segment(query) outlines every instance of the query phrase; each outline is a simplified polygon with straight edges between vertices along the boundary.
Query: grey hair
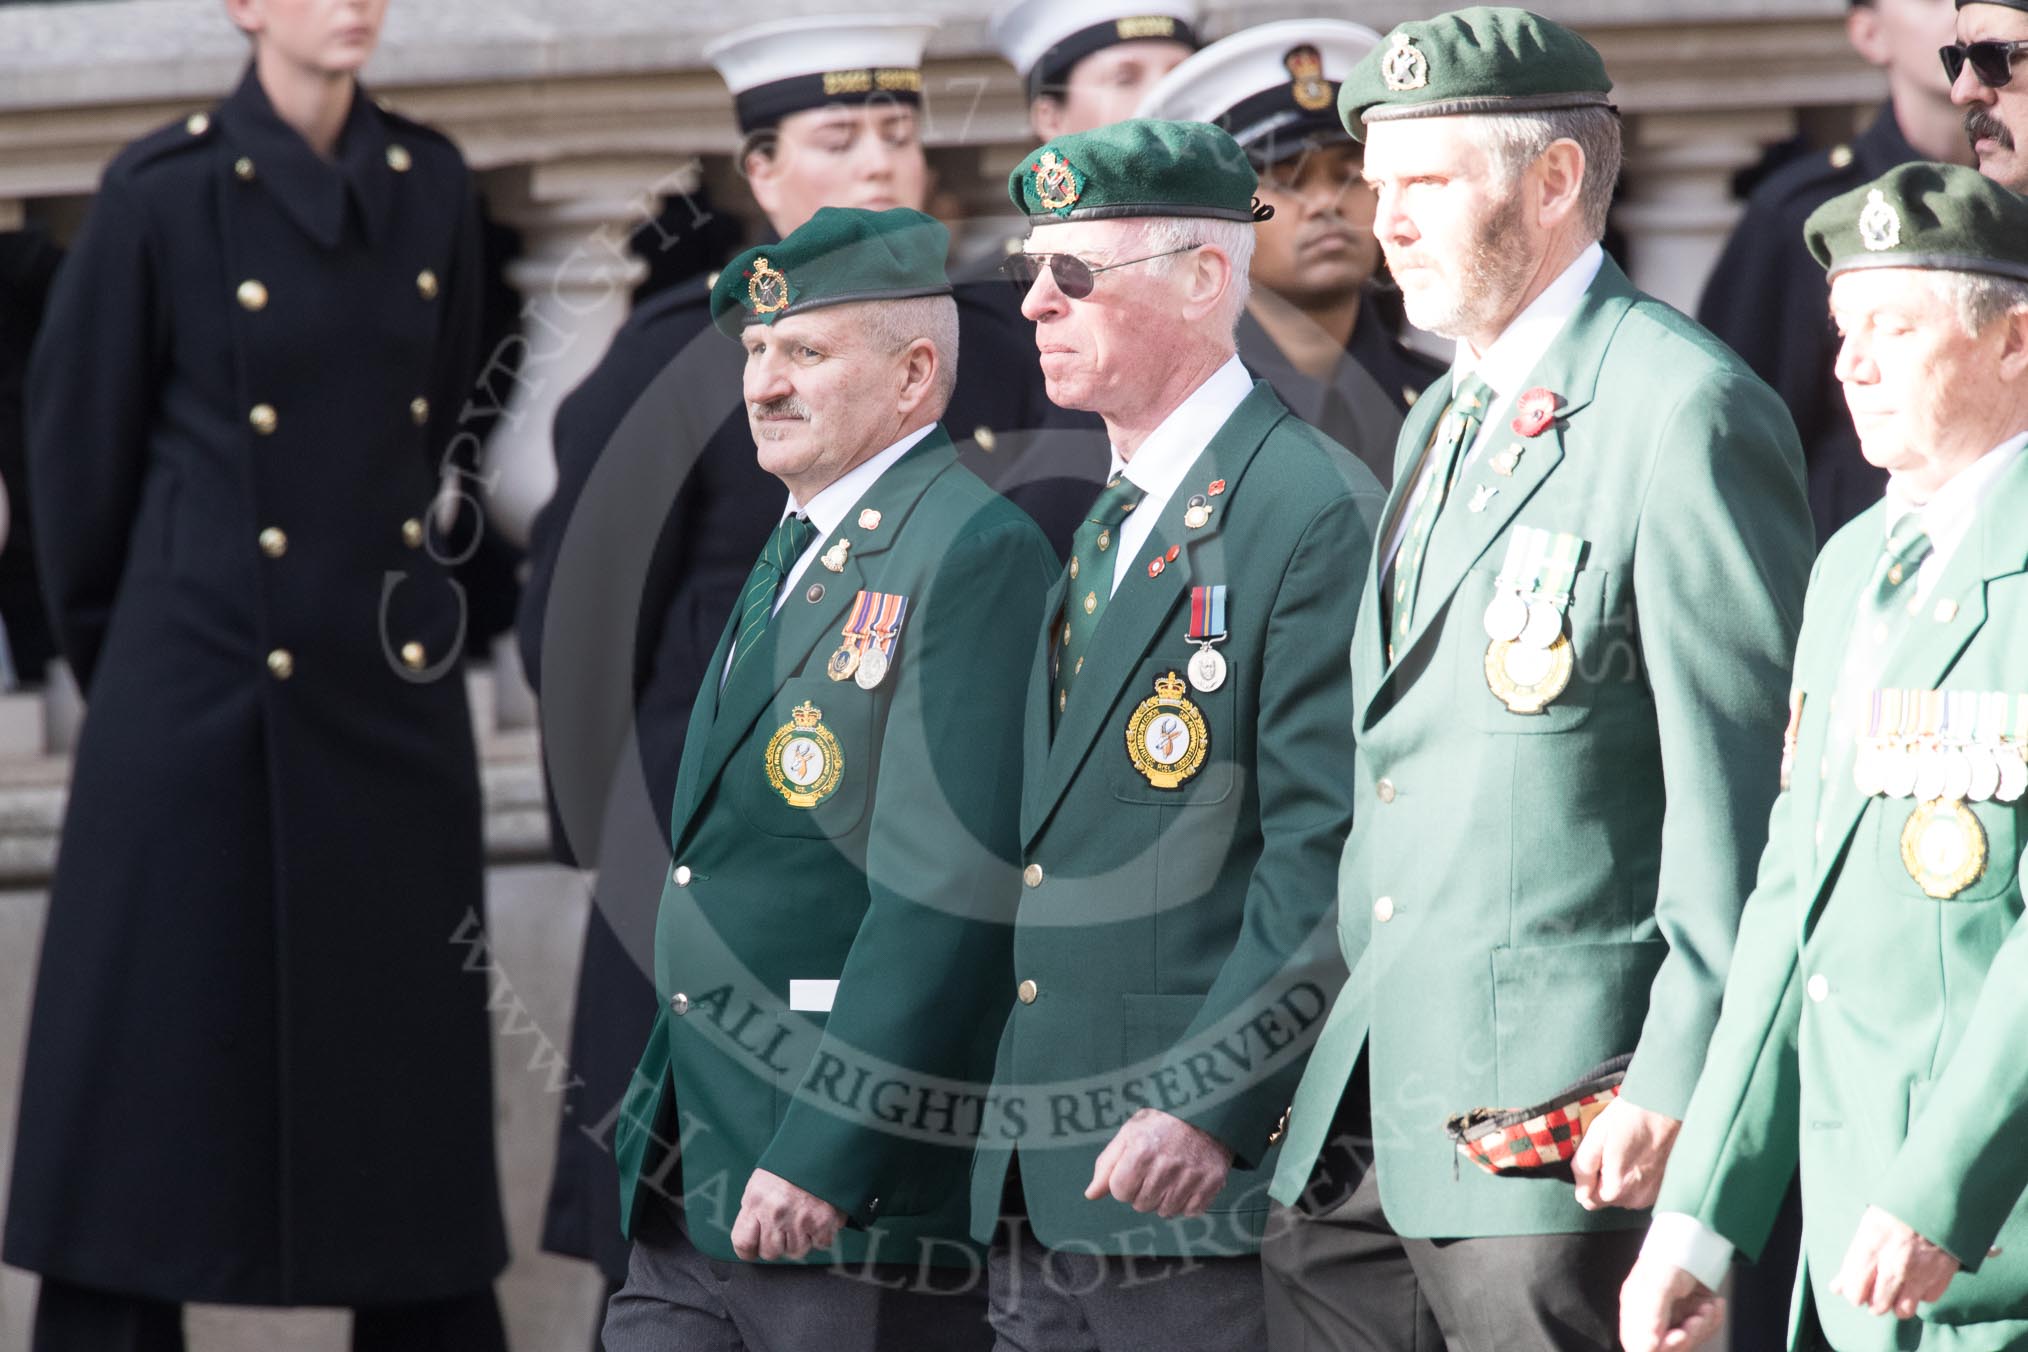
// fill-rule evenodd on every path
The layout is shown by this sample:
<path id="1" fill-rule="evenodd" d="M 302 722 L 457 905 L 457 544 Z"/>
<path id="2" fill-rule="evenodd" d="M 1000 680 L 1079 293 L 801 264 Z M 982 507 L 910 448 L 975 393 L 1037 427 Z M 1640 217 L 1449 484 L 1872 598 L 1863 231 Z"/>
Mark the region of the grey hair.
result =
<path id="1" fill-rule="evenodd" d="M 1579 188 L 1582 219 L 1591 239 L 1603 237 L 1614 190 L 1622 164 L 1622 129 L 1619 115 L 1610 108 L 1591 106 L 1535 112 L 1471 116 L 1463 119 L 1482 148 L 1493 158 L 1501 180 L 1511 186 L 1556 140 L 1573 140 L 1584 155 L 1583 179 Z"/>
<path id="2" fill-rule="evenodd" d="M 1993 322 L 2009 314 L 2028 308 L 2028 282 L 1988 274 L 1957 271 L 1938 271 L 1931 273 L 1933 289 L 1939 297 L 1953 308 L 1962 331 L 1967 337 L 1976 338 Z"/>
<path id="3" fill-rule="evenodd" d="M 957 304 L 951 296 L 944 295 L 865 303 L 864 326 L 872 342 L 887 352 L 897 353 L 918 339 L 927 339 L 936 352 L 938 367 L 935 395 L 939 417 L 948 405 L 957 380 L 960 334 Z"/>
<path id="4" fill-rule="evenodd" d="M 1186 256 L 1182 251 L 1192 245 L 1208 245 L 1216 248 L 1230 260 L 1233 275 L 1221 299 L 1221 309 L 1211 317 L 1216 331 L 1234 336 L 1250 293 L 1250 266 L 1256 244 L 1255 225 L 1249 222 L 1193 217 L 1146 217 L 1141 234 L 1141 251 L 1150 254 L 1168 254 L 1143 265 L 1157 271 L 1157 275 L 1171 275 Z"/>

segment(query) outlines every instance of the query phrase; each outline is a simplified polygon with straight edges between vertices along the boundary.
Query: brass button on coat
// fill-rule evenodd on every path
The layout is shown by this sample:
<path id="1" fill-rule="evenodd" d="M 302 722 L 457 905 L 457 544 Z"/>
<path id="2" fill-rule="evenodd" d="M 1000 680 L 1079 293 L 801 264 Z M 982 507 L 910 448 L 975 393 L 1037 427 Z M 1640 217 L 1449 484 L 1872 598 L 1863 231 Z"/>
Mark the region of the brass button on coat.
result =
<path id="1" fill-rule="evenodd" d="M 423 544 L 425 536 L 424 527 L 420 519 L 411 518 L 403 522 L 401 530 L 402 538 L 405 544 L 411 548 L 418 548 Z"/>
<path id="2" fill-rule="evenodd" d="M 400 651 L 401 660 L 410 670 L 421 670 L 426 664 L 426 651 L 422 643 L 411 641 L 403 645 Z"/>
<path id="3" fill-rule="evenodd" d="M 1030 863 L 1023 871 L 1023 881 L 1028 888 L 1035 888 L 1040 886 L 1044 878 L 1044 872 L 1040 864 Z"/>
<path id="4" fill-rule="evenodd" d="M 386 151 L 386 161 L 390 168 L 399 173 L 406 173 L 412 166 L 413 162 L 411 154 L 405 147 L 399 144 L 390 144 Z"/>
<path id="5" fill-rule="evenodd" d="M 430 412 L 430 405 L 427 399 L 420 396 L 412 400 L 409 407 L 412 419 L 416 425 L 420 426 L 427 423 Z"/>
<path id="6" fill-rule="evenodd" d="M 686 1015 L 691 1006 L 690 998 L 684 992 L 677 992 L 670 997 L 670 1007 L 673 1013 L 679 1016 Z"/>
<path id="7" fill-rule="evenodd" d="M 250 182 L 256 178 L 256 169 L 253 159 L 241 155 L 235 162 L 234 169 L 235 174 L 241 181 Z"/>
<path id="8" fill-rule="evenodd" d="M 269 653 L 266 660 L 268 668 L 274 677 L 281 680 L 288 680 L 292 675 L 294 670 L 293 655 L 286 649 L 277 648 Z"/>
<path id="9" fill-rule="evenodd" d="M 209 129 L 210 120 L 207 114 L 201 112 L 190 115 L 185 122 L 186 131 L 193 136 L 201 136 Z"/>
<path id="10" fill-rule="evenodd" d="M 236 292 L 238 303 L 245 309 L 251 312 L 258 312 L 265 308 L 269 299 L 269 293 L 264 284 L 254 279 L 248 279 L 240 284 Z"/>
<path id="11" fill-rule="evenodd" d="M 1021 982 L 1017 989 L 1017 997 L 1023 1004 L 1033 1004 L 1038 996 L 1038 987 L 1032 979 L 1026 979 Z"/>
<path id="12" fill-rule="evenodd" d="M 271 435 L 278 427 L 278 416 L 274 406 L 264 403 L 253 406 L 249 413 L 249 423 L 260 435 Z"/>
<path id="13" fill-rule="evenodd" d="M 1388 896 L 1382 896 L 1374 902 L 1373 912 L 1377 921 L 1385 923 L 1391 920 L 1395 913 L 1395 904 L 1392 898 Z"/>
<path id="14" fill-rule="evenodd" d="M 1392 803 L 1396 796 L 1396 788 L 1390 779 L 1383 778 L 1378 781 L 1376 788 L 1377 795 L 1382 803 Z"/>
<path id="15" fill-rule="evenodd" d="M 286 553 L 288 546 L 288 539 L 285 532 L 275 527 L 270 527 L 261 531 L 258 540 L 261 551 L 269 558 L 278 559 Z"/>
<path id="16" fill-rule="evenodd" d="M 688 865 L 677 865 L 672 872 L 672 879 L 678 887 L 687 887 L 691 882 L 694 874 Z"/>
<path id="17" fill-rule="evenodd" d="M 1820 1003 L 1826 1000 L 1830 993 L 1830 985 L 1827 977 L 1820 973 L 1811 977 L 1807 985 L 1807 992 L 1810 999 L 1814 1002 Z"/>
<path id="18" fill-rule="evenodd" d="M 439 280 L 433 270 L 425 269 L 418 274 L 416 281 L 417 291 L 424 300 L 433 300 L 439 295 Z"/>

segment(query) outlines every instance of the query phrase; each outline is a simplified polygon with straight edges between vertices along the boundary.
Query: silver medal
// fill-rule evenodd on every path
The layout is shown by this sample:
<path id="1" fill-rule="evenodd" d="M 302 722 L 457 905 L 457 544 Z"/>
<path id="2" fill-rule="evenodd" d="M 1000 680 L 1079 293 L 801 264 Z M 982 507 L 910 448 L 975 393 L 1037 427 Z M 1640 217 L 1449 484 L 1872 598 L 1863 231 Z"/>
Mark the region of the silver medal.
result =
<path id="1" fill-rule="evenodd" d="M 1918 801 L 1927 802 L 1943 798 L 1946 776 L 1943 753 L 1934 746 L 1928 746 L 1921 751 L 1915 760 L 1916 770 L 1913 788 L 1914 795 Z"/>
<path id="2" fill-rule="evenodd" d="M 2019 745 L 2009 744 L 2000 749 L 1996 754 L 1999 781 L 1994 796 L 1996 800 L 2005 803 L 2015 803 L 2028 789 L 2028 762 L 2024 762 Z"/>
<path id="3" fill-rule="evenodd" d="M 1560 608 L 1547 600 L 1538 599 L 1528 604 L 1526 622 L 1518 640 L 1525 646 L 1536 649 L 1548 649 L 1563 635 L 1563 615 Z"/>
<path id="4" fill-rule="evenodd" d="M 889 670 L 889 659 L 879 647 L 869 647 L 862 655 L 853 679 L 860 688 L 870 691 L 879 685 Z"/>
<path id="5" fill-rule="evenodd" d="M 1188 662 L 1187 673 L 1191 686 L 1200 693 L 1209 693 L 1220 688 L 1227 678 L 1227 662 L 1211 644 L 1207 643 L 1200 646 L 1197 652 Z"/>
<path id="6" fill-rule="evenodd" d="M 1973 773 L 1971 761 L 1963 749 L 1952 748 L 1943 752 L 1941 756 L 1943 771 L 1943 790 L 1940 796 L 1946 800 L 1962 802 L 1968 796 L 1972 783 Z"/>
<path id="7" fill-rule="evenodd" d="M 1967 797 L 1972 801 L 1983 802 L 1993 798 L 2000 785 L 2000 766 L 1990 745 L 1973 744 L 1965 748 L 1964 754 L 1968 764 L 1970 777 Z"/>
<path id="8" fill-rule="evenodd" d="M 1489 639 L 1495 642 L 1510 641 L 1520 638 L 1529 619 L 1529 608 L 1517 591 L 1503 590 L 1491 601 L 1484 614 L 1484 628 Z"/>
<path id="9" fill-rule="evenodd" d="M 1915 757 L 1908 748 L 1890 748 L 1881 758 L 1881 772 L 1882 792 L 1890 798 L 1906 798 L 1914 791 L 1917 777 Z"/>

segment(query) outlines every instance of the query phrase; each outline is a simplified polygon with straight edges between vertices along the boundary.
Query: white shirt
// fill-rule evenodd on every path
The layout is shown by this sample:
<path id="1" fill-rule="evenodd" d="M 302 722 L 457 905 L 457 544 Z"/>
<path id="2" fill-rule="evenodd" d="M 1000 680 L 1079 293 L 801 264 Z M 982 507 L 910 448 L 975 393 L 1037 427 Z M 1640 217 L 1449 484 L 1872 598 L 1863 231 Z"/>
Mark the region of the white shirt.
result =
<path id="1" fill-rule="evenodd" d="M 1602 246 L 1592 243 L 1513 320 L 1483 353 L 1475 353 L 1463 339 L 1457 343 L 1445 402 L 1474 374 L 1488 385 L 1492 394 L 1475 443 L 1467 451 L 1462 464 L 1470 464 L 1483 450 L 1488 440 L 1510 419 L 1508 408 L 1576 311 L 1604 262 Z M 1418 509 L 1428 478 L 1424 476 L 1395 524 L 1383 554 L 1383 577 L 1392 564 Z"/>
<path id="2" fill-rule="evenodd" d="M 1932 542 L 1932 551 L 1920 566 L 1912 601 L 1918 606 L 1926 601 L 1969 532 L 1992 485 L 2028 446 L 2028 432 L 2000 444 L 1947 481 L 1927 503 L 1916 503 L 1893 481 L 1886 493 L 1885 538 L 1892 539 L 1899 525 L 1911 514 L 1918 515 Z M 1735 1246 L 1693 1217 L 1682 1213 L 1660 1212 L 1655 1215 L 1641 1253 L 1673 1264 L 1715 1291 L 1725 1278 Z"/>
<path id="3" fill-rule="evenodd" d="M 1144 498 L 1120 525 L 1110 597 L 1139 561 L 1137 557 L 1171 497 L 1207 445 L 1254 389 L 1254 381 L 1236 354 L 1199 385 L 1152 431 L 1128 462 L 1113 448 L 1108 479 L 1121 474 L 1143 491 Z"/>
<path id="4" fill-rule="evenodd" d="M 850 470 L 814 495 L 808 504 L 800 506 L 790 494 L 777 524 L 791 515 L 803 515 L 817 528 L 812 540 L 790 570 L 776 596 L 771 614 L 777 614 L 812 562 L 834 542 L 832 538 L 850 509 L 894 463 L 933 431 L 934 422 L 907 435 Z M 736 654 L 729 652 L 725 669 L 721 673 L 721 689 Z"/>

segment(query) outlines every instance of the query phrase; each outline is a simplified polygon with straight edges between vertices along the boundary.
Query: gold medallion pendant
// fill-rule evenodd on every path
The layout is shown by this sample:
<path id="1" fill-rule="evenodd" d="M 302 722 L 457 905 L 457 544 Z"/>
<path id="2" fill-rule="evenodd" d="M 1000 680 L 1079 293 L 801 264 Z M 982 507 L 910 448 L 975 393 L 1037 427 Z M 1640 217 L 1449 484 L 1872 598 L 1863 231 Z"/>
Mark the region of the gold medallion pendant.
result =
<path id="1" fill-rule="evenodd" d="M 1567 688 L 1574 669 L 1574 651 L 1567 637 L 1560 635 L 1548 647 L 1537 647 L 1520 640 L 1496 640 L 1489 645 L 1484 660 L 1485 675 L 1490 690 L 1515 714 L 1539 714 Z"/>
<path id="2" fill-rule="evenodd" d="M 1983 876 L 1988 860 L 1988 842 L 1983 826 L 1961 800 L 1940 800 L 1921 803 L 1914 809 L 1901 833 L 1900 846 L 1903 862 L 1912 879 L 1932 898 L 1948 901 Z"/>
<path id="3" fill-rule="evenodd" d="M 807 700 L 792 711 L 792 720 L 775 731 L 764 752 L 770 784 L 792 808 L 811 809 L 834 793 L 843 775 L 843 755 L 836 737 L 821 724 L 822 711 Z"/>
<path id="4" fill-rule="evenodd" d="M 1126 727 L 1127 750 L 1134 767 L 1156 788 L 1174 789 L 1180 786 L 1202 769 L 1208 750 L 1208 730 L 1201 712 L 1185 697 L 1186 683 L 1172 671 L 1155 682 L 1156 694 L 1140 703 Z"/>

